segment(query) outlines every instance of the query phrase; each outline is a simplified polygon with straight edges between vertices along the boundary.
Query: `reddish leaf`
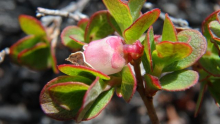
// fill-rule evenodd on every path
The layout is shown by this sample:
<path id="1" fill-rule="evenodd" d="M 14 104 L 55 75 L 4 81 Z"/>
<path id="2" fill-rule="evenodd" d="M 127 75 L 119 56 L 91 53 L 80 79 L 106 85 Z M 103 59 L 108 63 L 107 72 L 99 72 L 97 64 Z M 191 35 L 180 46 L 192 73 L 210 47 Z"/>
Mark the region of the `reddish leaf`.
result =
<path id="1" fill-rule="evenodd" d="M 145 89 L 146 91 L 149 95 L 154 96 L 157 91 L 162 89 L 162 87 L 161 87 L 159 79 L 157 77 L 147 74 L 144 75 Z"/>

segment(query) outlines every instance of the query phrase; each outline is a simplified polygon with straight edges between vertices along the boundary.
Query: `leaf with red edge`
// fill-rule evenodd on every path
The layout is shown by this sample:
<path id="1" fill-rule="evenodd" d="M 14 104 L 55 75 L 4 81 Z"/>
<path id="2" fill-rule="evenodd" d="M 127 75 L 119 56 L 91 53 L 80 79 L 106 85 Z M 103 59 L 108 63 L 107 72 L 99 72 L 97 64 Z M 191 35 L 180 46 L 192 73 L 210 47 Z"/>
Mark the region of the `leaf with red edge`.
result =
<path id="1" fill-rule="evenodd" d="M 199 95 L 197 100 L 196 107 L 194 115 L 194 117 L 197 117 L 199 111 L 201 106 L 205 91 L 206 91 L 207 86 L 207 82 L 201 82 L 200 84 L 200 88 Z"/>
<path id="2" fill-rule="evenodd" d="M 215 40 L 213 41 L 216 41 L 219 45 L 220 41 L 220 25 L 218 21 L 213 21 L 209 23 L 209 33 L 211 34 L 211 38 Z"/>
<path id="3" fill-rule="evenodd" d="M 122 32 L 132 24 L 133 20 L 131 15 L 130 10 L 127 4 L 122 2 L 121 0 L 103 0 L 103 4 L 104 3 L 106 7 L 114 18 L 117 23 L 119 26 Z"/>
<path id="4" fill-rule="evenodd" d="M 30 36 L 27 36 L 21 39 L 10 47 L 10 57 L 14 62 L 18 63 L 18 59 L 17 61 L 18 55 L 19 53 L 24 50 L 30 48 L 34 46 L 39 42 L 43 42 L 43 40 L 39 37 L 32 35 L 28 35 Z"/>
<path id="5" fill-rule="evenodd" d="M 140 17 L 129 27 L 125 30 L 123 34 L 124 34 L 125 41 L 127 44 L 131 44 L 133 43 L 140 38 L 143 33 L 157 20 L 160 14 L 160 10 L 159 9 L 156 9 L 149 11 L 145 13 Z"/>
<path id="6" fill-rule="evenodd" d="M 216 79 L 218 80 L 214 80 L 210 82 L 212 83 L 208 84 L 208 89 L 211 94 L 211 95 L 215 100 L 216 105 L 219 107 L 220 107 L 220 96 L 219 98 L 220 94 L 220 90 L 219 89 L 220 85 L 219 81 L 220 83 L 220 79 Z"/>
<path id="7" fill-rule="evenodd" d="M 99 79 L 99 78 L 98 76 L 90 86 L 85 95 L 83 99 L 83 103 L 77 115 L 76 120 L 77 123 L 81 122 L 86 114 L 92 106 L 96 100 L 100 95 L 102 93 L 105 91 L 110 89 L 110 87 L 108 87 L 107 82 L 106 84 L 103 80 Z"/>
<path id="8" fill-rule="evenodd" d="M 104 11 L 99 11 L 93 14 L 88 23 L 85 31 L 85 42 L 88 43 L 91 41 L 101 39 L 113 33 L 114 31 L 114 30 L 109 23 L 108 20 L 107 16 L 108 12 L 107 10 L 102 10 Z"/>
<path id="9" fill-rule="evenodd" d="M 83 44 L 80 43 L 84 41 L 84 31 L 80 28 L 76 26 L 69 26 L 67 27 L 62 31 L 61 36 L 61 40 L 63 44 L 64 45 L 74 50 L 75 51 L 80 50 L 82 48 Z"/>
<path id="10" fill-rule="evenodd" d="M 211 21 L 218 20 L 218 19 L 217 15 L 220 11 L 220 10 L 216 11 L 211 14 L 203 21 L 202 26 L 202 31 L 203 35 L 207 38 L 207 41 L 209 41 L 211 37 L 210 33 L 209 32 L 209 26 L 208 26 Z"/>
<path id="11" fill-rule="evenodd" d="M 19 53 L 18 58 L 19 63 L 28 67 L 35 70 L 41 70 L 46 69 L 51 66 L 51 59 L 50 59 L 51 57 L 50 50 L 49 46 L 45 43 L 38 43 L 38 44 L 31 48 L 23 50 L 23 51 Z"/>
<path id="12" fill-rule="evenodd" d="M 89 77 L 93 76 L 93 77 L 95 76 L 100 77 L 100 78 L 105 80 L 109 80 L 110 78 L 109 76 L 102 73 L 91 68 L 89 68 L 84 66 L 80 66 L 79 64 L 79 66 L 70 64 L 62 64 L 64 65 L 59 65 L 58 68 L 60 71 L 68 75 L 73 76 L 79 75 L 84 76 L 91 76 Z"/>
<path id="13" fill-rule="evenodd" d="M 145 89 L 149 95 L 154 96 L 157 91 L 162 89 L 162 87 L 161 87 L 159 79 L 157 77 L 147 74 L 144 75 Z"/>
<path id="14" fill-rule="evenodd" d="M 42 36 L 46 35 L 46 31 L 44 27 L 42 25 L 40 21 L 39 21 L 35 18 L 31 16 L 25 15 L 20 15 L 19 18 L 19 22 L 22 29 L 26 34 L 36 35 L 38 36 Z"/>
<path id="15" fill-rule="evenodd" d="M 165 16 L 165 18 L 163 27 L 162 36 L 162 41 L 169 41 L 176 42 L 177 40 L 177 33 L 175 28 L 173 24 L 168 15 L 167 13 Z"/>
<path id="16" fill-rule="evenodd" d="M 145 0 L 129 0 L 128 5 L 130 9 L 131 15 L 133 19 L 134 22 L 140 15 L 142 13 L 140 12 L 142 7 L 143 7 L 143 4 L 147 1 Z"/>
<path id="17" fill-rule="evenodd" d="M 53 100 L 50 95 L 48 90 L 51 86 L 59 84 L 60 85 L 65 84 L 67 82 L 82 82 L 88 85 L 90 85 L 93 81 L 90 79 L 85 77 L 77 76 L 60 76 L 52 80 L 46 84 L 41 92 L 40 97 L 40 101 L 41 107 L 44 112 L 45 113 L 50 117 L 57 120 L 67 120 L 74 119 L 76 115 L 76 111 L 78 112 L 78 110 L 71 110 L 70 111 L 65 109 L 58 104 L 54 101 Z M 74 101 L 77 102 L 81 102 L 79 101 Z"/>
<path id="18" fill-rule="evenodd" d="M 111 89 L 100 94 L 98 97 L 87 112 L 86 113 L 83 119 L 84 120 L 89 120 L 94 118 L 100 114 L 103 109 L 107 106 L 114 94 L 114 88 L 111 88 Z"/>
<path id="19" fill-rule="evenodd" d="M 122 78 L 121 87 L 121 91 L 122 97 L 126 100 L 124 101 L 129 102 L 134 94 L 136 90 L 137 82 L 135 77 L 131 69 L 130 65 L 126 65 L 122 70 Z"/>
<path id="20" fill-rule="evenodd" d="M 71 110 L 75 112 L 75 114 L 77 113 L 81 106 L 83 101 L 83 96 L 84 98 L 85 93 L 89 87 L 89 86 L 83 83 L 79 82 L 67 82 L 63 83 L 55 84 L 48 88 L 49 94 L 53 101 L 59 105 L 63 108 L 70 111 Z"/>
<path id="21" fill-rule="evenodd" d="M 89 19 L 87 18 L 83 18 L 85 19 L 81 19 L 78 23 L 77 26 L 80 27 L 84 32 L 89 21 Z"/>
<path id="22" fill-rule="evenodd" d="M 56 73 L 59 73 L 59 71 L 57 67 L 57 63 L 55 51 L 55 45 L 54 47 L 53 42 L 49 43 L 52 45 L 50 45 L 51 59 L 51 65 L 54 72 L 54 73 L 58 74 Z"/>
<path id="23" fill-rule="evenodd" d="M 188 89 L 193 86 L 198 82 L 199 76 L 197 72 L 196 71 L 188 70 L 179 70 L 181 71 L 176 71 L 168 74 L 164 76 L 160 79 L 161 85 L 163 90 L 172 91 L 182 91 Z"/>
<path id="24" fill-rule="evenodd" d="M 189 44 L 192 48 L 193 49 L 191 54 L 187 57 L 179 61 L 177 61 L 169 65 L 165 68 L 162 70 L 167 72 L 170 71 L 180 70 L 186 68 L 192 65 L 201 58 L 203 54 L 205 54 L 207 48 L 207 44 L 206 40 L 202 34 L 199 31 L 191 29 L 187 29 L 189 30 L 185 30 L 178 33 L 178 41 L 182 42 L 189 43 Z M 187 36 L 190 38 L 186 39 L 187 38 L 181 38 Z M 180 37 L 181 37 L 180 40 L 179 37 Z M 187 40 L 190 39 L 189 41 Z M 181 40 L 183 41 L 180 41 Z"/>
<path id="25" fill-rule="evenodd" d="M 162 42 L 161 42 L 156 45 L 156 49 L 153 53 L 152 56 L 154 64 L 155 64 L 154 71 L 158 71 L 157 70 L 160 66 L 160 70 L 167 66 L 168 65 L 176 61 L 182 60 L 183 59 L 190 55 L 192 53 L 192 49 L 190 45 L 188 43 L 178 42 L 174 42 L 164 41 Z"/>
<path id="26" fill-rule="evenodd" d="M 145 69 L 146 73 L 149 73 L 153 71 L 153 66 L 152 53 L 156 48 L 155 42 L 154 39 L 153 27 L 151 26 L 148 30 L 146 34 L 146 37 L 144 41 L 143 40 L 144 50 L 144 55 L 142 57 L 142 62 Z"/>
<path id="27" fill-rule="evenodd" d="M 122 32 L 118 24 L 115 20 L 113 16 L 108 12 L 107 17 L 109 23 L 114 30 L 121 36 L 122 36 Z"/>
<path id="28" fill-rule="evenodd" d="M 210 54 L 205 54 L 205 55 L 201 57 L 199 61 L 200 65 L 202 65 L 202 67 L 205 71 L 214 76 L 216 76 L 220 77 L 220 59 L 219 55 L 213 52 L 209 51 L 206 52 Z"/>

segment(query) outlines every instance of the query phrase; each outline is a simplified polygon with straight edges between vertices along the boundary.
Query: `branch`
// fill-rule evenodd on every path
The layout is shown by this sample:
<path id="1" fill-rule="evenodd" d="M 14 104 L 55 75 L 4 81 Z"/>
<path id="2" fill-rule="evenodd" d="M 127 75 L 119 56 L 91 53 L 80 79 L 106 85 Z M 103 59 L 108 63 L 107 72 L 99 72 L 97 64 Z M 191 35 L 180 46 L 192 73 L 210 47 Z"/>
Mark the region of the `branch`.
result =
<path id="1" fill-rule="evenodd" d="M 35 16 L 39 17 L 48 15 L 57 16 L 68 17 L 78 21 L 83 18 L 88 18 L 88 16 L 84 14 L 80 13 L 82 12 L 77 11 L 73 13 L 67 11 L 57 10 L 46 9 L 44 8 L 38 7 L 37 15 Z"/>
<path id="2" fill-rule="evenodd" d="M 6 48 L 0 51 L 0 62 L 1 64 L 4 60 L 6 54 L 7 56 L 10 52 L 10 49 L 8 48 Z"/>
<path id="3" fill-rule="evenodd" d="M 139 93 L 148 111 L 148 114 L 152 123 L 153 124 L 159 124 L 159 120 L 156 114 L 156 112 L 153 105 L 153 97 L 147 94 L 146 94 L 143 83 L 143 79 L 142 78 L 140 66 L 141 58 L 137 59 L 139 60 L 134 60 L 133 67 L 134 65 L 134 70 L 136 75 L 134 76 L 136 76 L 137 84 L 137 90 Z"/>

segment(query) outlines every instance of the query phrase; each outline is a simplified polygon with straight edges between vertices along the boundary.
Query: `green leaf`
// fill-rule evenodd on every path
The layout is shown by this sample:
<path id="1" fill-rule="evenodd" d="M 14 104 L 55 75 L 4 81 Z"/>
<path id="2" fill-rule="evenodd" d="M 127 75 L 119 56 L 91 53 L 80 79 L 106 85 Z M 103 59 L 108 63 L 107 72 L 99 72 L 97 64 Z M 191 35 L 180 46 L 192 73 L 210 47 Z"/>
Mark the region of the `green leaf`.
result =
<path id="1" fill-rule="evenodd" d="M 145 69 L 146 73 L 149 73 L 153 71 L 153 66 L 152 53 L 156 48 L 155 42 L 154 40 L 154 36 L 153 27 L 151 26 L 148 30 L 146 34 L 146 37 L 144 41 L 143 40 L 144 50 L 144 55 L 142 57 L 142 62 Z"/>
<path id="2" fill-rule="evenodd" d="M 163 58 L 169 61 L 175 61 L 180 60 L 188 56 L 192 53 L 192 49 L 190 45 L 186 43 L 180 42 L 174 42 L 164 41 L 156 45 L 156 50 L 158 54 L 158 57 Z"/>
<path id="3" fill-rule="evenodd" d="M 70 110 L 70 111 L 63 108 L 52 99 L 49 93 L 49 90 L 48 90 L 51 86 L 59 84 L 62 85 L 63 83 L 65 84 L 67 82 L 82 82 L 89 85 L 92 83 L 91 79 L 85 78 L 87 77 L 75 76 L 60 76 L 52 80 L 46 84 L 41 92 L 40 97 L 40 101 L 41 107 L 44 112 L 45 113 L 50 117 L 57 120 L 67 120 L 74 119 L 76 115 L 76 110 Z M 77 102 L 81 102 L 79 101 L 74 101 Z"/>
<path id="4" fill-rule="evenodd" d="M 200 58 L 199 62 L 202 66 L 204 70 L 208 72 L 210 74 L 214 76 L 216 76 L 220 77 L 220 56 L 219 58 L 218 54 L 215 54 L 211 52 L 208 53 L 210 54 L 206 54 Z"/>
<path id="5" fill-rule="evenodd" d="M 107 17 L 109 23 L 116 32 L 121 36 L 122 36 L 122 32 L 118 24 L 115 20 L 113 16 L 108 12 Z"/>
<path id="6" fill-rule="evenodd" d="M 80 108 L 82 104 L 85 93 L 89 87 L 89 86 L 83 83 L 77 82 L 67 82 L 65 83 L 55 84 L 48 88 L 50 97 L 51 97 L 53 101 L 60 105 L 60 107 L 61 107 L 67 110 L 72 110 L 75 112 L 72 114 L 76 114 Z"/>
<path id="7" fill-rule="evenodd" d="M 124 98 L 126 102 L 129 102 L 131 99 L 136 90 L 137 82 L 135 77 L 132 71 L 130 66 L 128 64 L 126 67 L 125 65 L 123 69 L 122 70 L 122 76 L 121 91 L 122 97 Z"/>
<path id="8" fill-rule="evenodd" d="M 30 36 L 27 36 L 21 39 L 14 44 L 10 47 L 10 55 L 11 59 L 15 62 L 18 63 L 18 59 L 16 58 L 18 58 L 18 54 L 22 51 L 26 49 L 32 48 L 34 46 L 39 42 L 43 42 L 43 40 L 39 37 L 32 35 L 28 35 Z"/>
<path id="9" fill-rule="evenodd" d="M 84 32 L 86 29 L 86 27 L 89 21 L 89 19 L 87 18 L 83 18 L 85 19 L 81 19 L 78 23 L 77 26 L 80 27 Z"/>
<path id="10" fill-rule="evenodd" d="M 35 70 L 42 70 L 46 69 L 51 66 L 51 59 L 50 59 L 51 57 L 50 50 L 49 46 L 45 43 L 40 43 L 31 48 L 23 50 L 23 51 L 19 53 L 18 58 L 19 63 L 28 67 Z"/>
<path id="11" fill-rule="evenodd" d="M 220 25 L 218 21 L 213 21 L 209 23 L 209 31 L 211 35 L 212 39 L 213 39 L 218 43 L 220 43 Z"/>
<path id="12" fill-rule="evenodd" d="M 157 91 L 161 89 L 161 87 L 159 79 L 157 77 L 147 74 L 144 75 L 145 89 L 149 95 L 154 96 Z"/>
<path id="13" fill-rule="evenodd" d="M 58 74 L 59 72 L 58 68 L 57 67 L 57 63 L 55 51 L 55 45 L 54 47 L 53 42 L 51 42 L 50 45 L 51 61 L 51 65 L 54 72 L 54 73 Z"/>
<path id="14" fill-rule="evenodd" d="M 205 91 L 206 91 L 207 86 L 207 82 L 202 82 L 201 81 L 200 86 L 199 96 L 197 100 L 196 107 L 194 115 L 194 117 L 197 117 L 199 111 L 201 106 Z"/>
<path id="15" fill-rule="evenodd" d="M 69 26 L 67 27 L 62 31 L 61 36 L 61 40 L 63 44 L 64 45 L 75 51 L 80 50 L 82 48 L 83 44 L 81 42 L 85 41 L 84 40 L 84 31 L 80 28 L 76 26 Z"/>
<path id="16" fill-rule="evenodd" d="M 45 36 L 46 34 L 45 28 L 42 26 L 41 22 L 34 18 L 34 17 L 26 15 L 20 15 L 19 18 L 19 22 L 22 29 L 26 34 L 28 34 L 40 36 Z"/>
<path id="17" fill-rule="evenodd" d="M 163 28 L 162 37 L 162 41 L 171 41 L 176 42 L 177 40 L 177 33 L 175 28 L 173 24 L 168 15 L 167 13 L 165 16 L 165 18 Z"/>
<path id="18" fill-rule="evenodd" d="M 207 38 L 207 41 L 209 41 L 211 37 L 210 33 L 209 32 L 209 26 L 208 26 L 210 22 L 216 20 L 217 18 L 217 16 L 220 11 L 219 9 L 218 11 L 216 11 L 211 14 L 203 21 L 202 26 L 202 31 L 203 35 Z"/>
<path id="19" fill-rule="evenodd" d="M 128 5 L 130 9 L 131 15 L 133 19 L 134 22 L 138 17 L 139 17 L 141 13 L 141 9 L 146 1 L 147 0 L 129 0 L 128 3 Z"/>
<path id="20" fill-rule="evenodd" d="M 219 84 L 220 79 L 212 81 L 212 83 L 208 84 L 208 89 L 212 96 L 215 100 L 217 106 L 219 107 L 220 103 L 220 99 L 219 95 L 220 97 L 220 92 L 219 88 L 220 86 L 220 82 Z"/>
<path id="21" fill-rule="evenodd" d="M 154 69 L 152 74 L 156 76 L 160 76 L 160 75 L 165 67 L 170 64 L 176 61 L 177 61 L 181 60 L 185 58 L 191 54 L 192 50 L 191 46 L 188 43 L 178 42 L 162 41 L 164 42 L 161 42 L 156 45 L 156 49 L 153 53 L 152 56 L 154 64 Z"/>
<path id="22" fill-rule="evenodd" d="M 121 0 L 103 0 L 103 2 L 111 14 L 114 18 L 115 20 L 118 24 L 122 32 L 132 24 L 133 20 L 131 15 L 130 10 L 127 4 L 122 2 Z"/>
<path id="23" fill-rule="evenodd" d="M 172 91 L 182 91 L 188 89 L 196 84 L 199 78 L 199 76 L 197 72 L 196 71 L 188 70 L 179 70 L 181 71 L 176 71 L 168 74 L 164 76 L 160 79 L 161 85 L 163 90 Z"/>
<path id="24" fill-rule="evenodd" d="M 93 104 L 90 108 L 86 113 L 83 119 L 84 120 L 88 120 L 92 119 L 100 114 L 103 109 L 107 106 L 114 94 L 114 88 L 111 88 L 111 89 L 100 94 Z"/>
<path id="25" fill-rule="evenodd" d="M 131 44 L 133 43 L 140 38 L 143 33 L 157 20 L 160 14 L 160 10 L 159 9 L 155 9 L 150 11 L 149 11 L 144 14 L 140 17 L 128 28 L 124 31 L 124 35 L 125 41 L 127 44 Z"/>
<path id="26" fill-rule="evenodd" d="M 85 40 L 88 44 L 91 41 L 100 39 L 105 37 L 113 33 L 114 31 L 114 30 L 110 24 L 109 25 L 108 17 L 108 13 L 109 15 L 108 11 L 104 10 L 100 11 L 99 11 L 95 13 L 91 16 L 90 20 L 86 28 L 85 35 Z"/>
<path id="27" fill-rule="evenodd" d="M 78 65 L 80 66 L 69 64 L 62 64 L 64 65 L 59 65 L 58 68 L 60 71 L 68 75 L 73 76 L 79 75 L 86 76 L 92 76 L 90 75 L 95 76 L 100 77 L 100 78 L 105 80 L 109 80 L 110 78 L 109 76 L 102 73 L 91 68 L 85 67 L 86 66 L 82 66 Z"/>
<path id="28" fill-rule="evenodd" d="M 109 23 L 108 20 L 107 16 L 108 12 L 107 10 L 102 10 L 104 11 L 99 11 L 93 14 L 86 28 L 85 33 L 85 42 L 88 43 L 91 41 L 92 41 L 104 38 L 109 35 L 113 33 L 114 31 L 114 30 Z"/>
<path id="29" fill-rule="evenodd" d="M 110 87 L 108 87 L 107 83 L 103 82 L 102 80 L 97 77 L 93 83 L 91 85 L 87 91 L 83 99 L 83 103 L 77 115 L 76 120 L 77 123 L 81 122 L 86 114 L 92 106 L 96 100 L 100 95 L 103 92 L 107 90 L 109 90 Z"/>
<path id="30" fill-rule="evenodd" d="M 180 70 L 186 68 L 192 65 L 197 61 L 198 61 L 200 57 L 202 57 L 203 53 L 204 55 L 207 48 L 207 44 L 206 40 L 200 32 L 192 29 L 187 29 L 189 30 L 185 30 L 178 33 L 178 37 L 178 41 L 182 42 L 189 43 L 189 44 L 192 48 L 193 49 L 191 54 L 187 57 L 179 61 L 177 61 L 171 64 L 162 70 L 167 72 L 170 71 Z M 187 36 L 189 40 L 190 39 L 191 39 L 189 42 L 187 39 L 182 37 L 185 36 L 183 37 Z M 180 41 L 181 39 L 185 39 L 185 40 L 181 41 Z M 180 39 L 179 38 L 180 36 L 182 38 Z"/>

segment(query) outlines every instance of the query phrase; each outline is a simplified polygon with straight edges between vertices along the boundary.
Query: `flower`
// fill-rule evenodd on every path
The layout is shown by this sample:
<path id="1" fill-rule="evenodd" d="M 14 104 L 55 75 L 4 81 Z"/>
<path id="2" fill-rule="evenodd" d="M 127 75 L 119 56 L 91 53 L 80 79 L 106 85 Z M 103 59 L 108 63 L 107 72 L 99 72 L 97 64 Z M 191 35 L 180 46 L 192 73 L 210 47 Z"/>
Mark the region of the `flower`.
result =
<path id="1" fill-rule="evenodd" d="M 121 71 L 122 69 L 127 63 L 124 57 L 123 48 L 123 41 L 120 37 L 116 36 L 110 36 L 103 39 L 98 40 L 90 42 L 89 44 L 84 46 L 84 49 L 85 61 L 89 64 L 95 69 L 107 75 L 113 74 Z"/>

